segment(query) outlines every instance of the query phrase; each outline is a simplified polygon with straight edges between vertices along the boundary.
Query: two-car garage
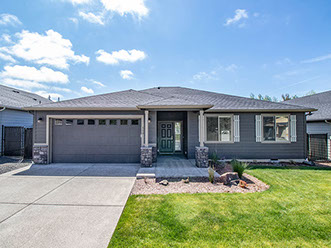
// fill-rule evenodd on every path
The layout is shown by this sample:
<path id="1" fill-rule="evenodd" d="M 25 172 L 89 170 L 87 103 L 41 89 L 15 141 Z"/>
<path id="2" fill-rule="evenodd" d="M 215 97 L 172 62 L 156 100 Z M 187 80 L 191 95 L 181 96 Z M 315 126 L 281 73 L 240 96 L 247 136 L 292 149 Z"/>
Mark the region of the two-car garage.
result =
<path id="1" fill-rule="evenodd" d="M 121 118 L 117 119 L 97 118 L 89 118 L 57 118 L 51 119 L 50 132 L 50 146 L 51 156 L 50 158 L 53 163 L 116 163 L 118 162 L 135 163 L 140 161 L 140 155 L 142 123 L 140 118 Z"/>

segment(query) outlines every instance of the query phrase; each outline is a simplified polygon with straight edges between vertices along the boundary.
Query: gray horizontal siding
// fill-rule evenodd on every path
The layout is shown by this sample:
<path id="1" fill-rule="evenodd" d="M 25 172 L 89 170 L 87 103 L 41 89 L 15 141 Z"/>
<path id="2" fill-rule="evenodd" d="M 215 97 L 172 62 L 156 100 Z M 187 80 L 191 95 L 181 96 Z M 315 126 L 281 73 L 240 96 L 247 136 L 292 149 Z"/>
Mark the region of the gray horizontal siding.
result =
<path id="1" fill-rule="evenodd" d="M 206 144 L 206 146 L 210 148 L 210 154 L 216 152 L 219 157 L 224 157 L 227 159 L 237 158 L 252 159 L 303 159 L 306 155 L 306 140 L 305 117 L 304 113 L 296 113 L 297 119 L 297 142 L 279 144 L 281 143 L 269 144 L 256 142 L 255 131 L 255 115 L 261 113 L 239 113 L 240 119 L 240 142 L 224 144 Z M 198 114 L 190 112 L 188 116 L 189 120 L 189 158 L 194 158 L 195 146 L 199 146 L 198 135 Z"/>
<path id="2" fill-rule="evenodd" d="M 330 137 L 331 133 L 331 124 L 329 123 L 325 123 L 324 121 L 322 122 L 308 122 L 307 125 L 307 133 L 310 134 L 328 134 Z"/>

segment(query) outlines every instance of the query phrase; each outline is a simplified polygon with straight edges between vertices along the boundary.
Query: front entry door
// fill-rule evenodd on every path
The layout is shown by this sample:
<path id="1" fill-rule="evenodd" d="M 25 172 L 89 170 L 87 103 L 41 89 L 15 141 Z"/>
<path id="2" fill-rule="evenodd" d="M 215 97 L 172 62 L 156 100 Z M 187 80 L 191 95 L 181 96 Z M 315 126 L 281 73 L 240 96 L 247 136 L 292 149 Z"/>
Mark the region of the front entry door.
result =
<path id="1" fill-rule="evenodd" d="M 174 151 L 174 129 L 173 122 L 160 122 L 159 127 L 159 152 L 162 153 L 173 153 Z"/>

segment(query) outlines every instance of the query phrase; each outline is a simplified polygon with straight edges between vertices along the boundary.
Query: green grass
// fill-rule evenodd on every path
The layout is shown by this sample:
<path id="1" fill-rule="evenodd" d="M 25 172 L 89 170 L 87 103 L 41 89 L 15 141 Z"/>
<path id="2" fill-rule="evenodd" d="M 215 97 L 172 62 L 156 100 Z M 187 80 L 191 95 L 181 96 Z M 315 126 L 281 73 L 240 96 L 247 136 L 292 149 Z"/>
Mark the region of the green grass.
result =
<path id="1" fill-rule="evenodd" d="M 271 185 L 270 189 L 264 192 L 247 194 L 214 193 L 206 194 L 180 194 L 141 196 L 130 196 L 111 241 L 108 247 L 331 247 L 331 170 L 306 168 L 256 168 L 251 168 L 246 172 Z"/>

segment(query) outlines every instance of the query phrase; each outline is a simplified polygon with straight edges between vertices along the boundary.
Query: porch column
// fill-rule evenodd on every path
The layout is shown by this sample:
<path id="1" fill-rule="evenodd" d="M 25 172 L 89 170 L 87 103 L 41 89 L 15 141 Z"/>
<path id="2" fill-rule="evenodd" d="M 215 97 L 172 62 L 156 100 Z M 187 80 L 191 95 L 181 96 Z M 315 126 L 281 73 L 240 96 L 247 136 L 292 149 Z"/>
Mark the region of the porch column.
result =
<path id="1" fill-rule="evenodd" d="M 147 110 L 145 110 L 145 145 L 147 148 L 149 144 L 148 141 L 148 119 L 149 111 Z"/>
<path id="2" fill-rule="evenodd" d="M 205 129 L 204 126 L 204 111 L 202 110 L 200 110 L 200 126 L 199 124 L 200 128 L 199 132 L 200 136 L 200 147 L 203 147 L 204 145 L 204 132 L 205 134 L 204 129 Z"/>

